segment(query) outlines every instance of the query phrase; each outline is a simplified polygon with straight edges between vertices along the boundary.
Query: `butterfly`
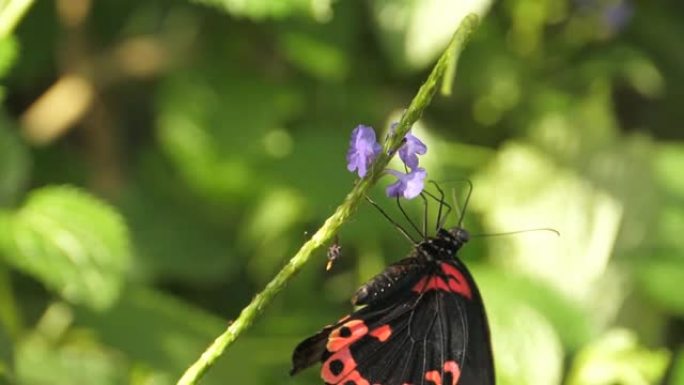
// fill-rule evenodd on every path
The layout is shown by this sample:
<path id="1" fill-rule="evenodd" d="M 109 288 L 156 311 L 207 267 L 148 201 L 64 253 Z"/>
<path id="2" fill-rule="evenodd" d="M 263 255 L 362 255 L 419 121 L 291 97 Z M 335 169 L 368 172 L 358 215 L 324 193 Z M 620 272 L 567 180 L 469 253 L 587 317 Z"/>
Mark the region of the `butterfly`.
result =
<path id="1" fill-rule="evenodd" d="M 449 229 L 439 228 L 434 236 L 417 243 L 407 257 L 389 266 L 358 289 L 352 300 L 353 305 L 362 307 L 303 341 L 294 349 L 291 376 L 318 362 L 322 362 L 321 377 L 327 385 L 495 385 L 495 377 L 489 329 L 482 298 L 471 274 L 456 254 L 469 239 L 468 233 L 460 225 Z"/>

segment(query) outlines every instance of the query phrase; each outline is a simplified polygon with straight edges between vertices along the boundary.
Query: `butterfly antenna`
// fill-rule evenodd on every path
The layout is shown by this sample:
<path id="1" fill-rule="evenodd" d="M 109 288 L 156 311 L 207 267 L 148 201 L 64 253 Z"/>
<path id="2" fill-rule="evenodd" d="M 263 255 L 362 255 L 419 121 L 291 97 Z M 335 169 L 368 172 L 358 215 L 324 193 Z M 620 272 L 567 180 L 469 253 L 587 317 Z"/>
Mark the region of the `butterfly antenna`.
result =
<path id="1" fill-rule="evenodd" d="M 410 236 L 406 230 L 389 216 L 376 202 L 366 195 L 364 195 L 365 199 L 383 215 L 396 229 L 410 241 L 413 245 L 417 245 L 419 243 Z"/>
<path id="2" fill-rule="evenodd" d="M 435 181 L 428 181 L 433 184 L 439 193 L 439 198 L 437 198 L 428 192 L 428 196 L 429 195 L 439 202 L 439 209 L 438 213 L 436 230 L 443 227 L 444 223 L 448 217 L 453 208 L 446 202 L 444 198 L 445 196 L 444 192 L 440 187 Z M 446 211 L 442 217 L 442 209 L 446 206 Z"/>
<path id="3" fill-rule="evenodd" d="M 467 192 L 462 211 L 461 211 L 459 220 L 457 226 L 461 228 L 464 219 L 466 210 L 472 193 L 473 188 L 473 184 L 472 183 L 469 179 L 465 179 L 469 187 Z M 454 199 L 456 199 L 455 194 L 455 190 L 454 193 Z"/>
<path id="4" fill-rule="evenodd" d="M 396 202 L 398 207 L 402 214 L 414 230 L 419 233 L 421 237 L 425 237 L 424 233 L 420 231 L 420 230 L 417 226 L 411 219 L 404 209 L 401 203 L 400 197 L 396 197 Z"/>
<path id="5" fill-rule="evenodd" d="M 471 235 L 471 237 L 475 237 L 496 236 L 501 236 L 518 234 L 523 233 L 541 231 L 548 231 L 554 233 L 555 235 L 560 237 L 561 235 L 559 231 L 555 229 L 551 228 L 534 228 L 532 229 L 528 229 L 508 232 L 492 233 Z"/>
<path id="6" fill-rule="evenodd" d="M 428 239 L 427 238 L 427 231 L 428 213 L 429 215 L 428 210 L 429 208 L 427 199 L 423 193 L 421 193 L 420 196 L 423 201 L 424 205 L 424 211 L 422 227 L 422 235 L 424 240 Z"/>

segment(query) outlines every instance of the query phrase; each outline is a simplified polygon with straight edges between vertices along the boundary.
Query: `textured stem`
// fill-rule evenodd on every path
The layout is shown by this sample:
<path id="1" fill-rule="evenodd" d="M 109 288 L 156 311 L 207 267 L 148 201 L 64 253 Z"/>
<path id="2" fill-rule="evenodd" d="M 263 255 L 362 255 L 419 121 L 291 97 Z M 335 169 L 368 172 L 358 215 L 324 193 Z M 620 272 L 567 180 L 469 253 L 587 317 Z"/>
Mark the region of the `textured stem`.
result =
<path id="1" fill-rule="evenodd" d="M 439 79 L 444 76 L 450 58 L 459 52 L 478 23 L 478 17 L 472 14 L 464 18 L 449 45 L 436 64 L 425 83 L 421 87 L 400 120 L 393 134 L 387 137 L 383 147 L 384 151 L 375 161 L 369 173 L 363 178 L 359 180 L 341 204 L 312 237 L 307 241 L 287 264 L 264 289 L 242 311 L 237 319 L 219 336 L 212 343 L 193 365 L 188 368 L 177 384 L 182 385 L 196 384 L 203 375 L 223 353 L 226 347 L 233 343 L 240 334 L 248 328 L 262 311 L 309 259 L 313 252 L 331 239 L 338 231 L 340 227 L 353 213 L 371 186 L 379 179 L 390 160 L 401 144 L 402 140 L 411 127 L 421 116 L 425 108 L 429 105 L 436 90 Z"/>
<path id="2" fill-rule="evenodd" d="M 10 0 L 0 11 L 0 39 L 7 37 L 12 32 L 23 16 L 33 3 L 35 0 Z"/>

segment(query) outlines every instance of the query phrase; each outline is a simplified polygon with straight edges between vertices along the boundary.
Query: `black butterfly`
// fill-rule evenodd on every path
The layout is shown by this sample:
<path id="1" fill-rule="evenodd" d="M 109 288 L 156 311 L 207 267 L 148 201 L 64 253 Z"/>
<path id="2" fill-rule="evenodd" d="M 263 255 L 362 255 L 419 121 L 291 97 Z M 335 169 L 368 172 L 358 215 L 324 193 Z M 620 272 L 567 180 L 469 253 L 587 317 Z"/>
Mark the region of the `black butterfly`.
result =
<path id="1" fill-rule="evenodd" d="M 292 375 L 318 362 L 322 362 L 321 376 L 326 384 L 347 385 L 495 385 L 494 368 L 488 323 L 480 293 L 471 275 L 455 253 L 469 240 L 469 234 L 460 225 L 447 230 L 440 227 L 434 237 L 428 237 L 414 247 L 409 256 L 391 265 L 360 288 L 352 300 L 353 305 L 365 306 L 301 342 L 294 350 Z"/>

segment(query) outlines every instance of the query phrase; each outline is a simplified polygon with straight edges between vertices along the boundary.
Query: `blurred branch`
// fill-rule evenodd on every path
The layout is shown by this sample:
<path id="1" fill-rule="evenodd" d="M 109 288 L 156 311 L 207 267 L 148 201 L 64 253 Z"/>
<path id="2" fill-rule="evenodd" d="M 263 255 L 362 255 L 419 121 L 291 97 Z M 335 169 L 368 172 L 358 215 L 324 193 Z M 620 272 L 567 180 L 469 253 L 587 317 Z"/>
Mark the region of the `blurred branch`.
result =
<path id="1" fill-rule="evenodd" d="M 73 66 L 72 73 L 65 73 L 23 113 L 20 119 L 24 139 L 35 145 L 46 145 L 66 134 L 89 113 L 94 105 L 97 94 L 114 84 L 130 79 L 147 79 L 160 75 L 168 69 L 170 52 L 167 41 L 143 36 L 128 39 L 97 56 L 86 56 Z"/>
<path id="2" fill-rule="evenodd" d="M 48 144 L 64 134 L 79 121 L 90 110 L 95 94 L 95 88 L 91 81 L 82 75 L 72 74 L 66 74 L 59 79 L 24 112 L 20 118 L 23 136 L 31 143 L 35 145 L 43 145 Z"/>
<path id="3" fill-rule="evenodd" d="M 56 5 L 59 18 L 66 32 L 64 44 L 66 55 L 59 60 L 64 68 L 61 75 L 20 117 L 23 136 L 29 143 L 40 146 L 49 144 L 66 134 L 96 109 L 98 105 L 98 96 L 111 86 L 133 79 L 147 79 L 160 76 L 187 54 L 187 50 L 190 45 L 186 39 L 179 42 L 176 35 L 170 34 L 172 27 L 162 31 L 161 38 L 157 35 L 131 37 L 100 53 L 91 53 L 89 49 L 89 35 L 84 26 L 92 5 L 92 0 L 57 0 Z"/>
<path id="4" fill-rule="evenodd" d="M 307 241 L 287 264 L 264 289 L 261 293 L 257 294 L 250 304 L 242 310 L 239 316 L 221 335 L 216 338 L 195 363 L 190 366 L 179 380 L 177 385 L 187 385 L 196 384 L 205 373 L 237 338 L 241 333 L 251 326 L 254 320 L 310 258 L 313 252 L 326 243 L 336 234 L 341 226 L 353 213 L 371 186 L 377 182 L 392 157 L 402 143 L 403 138 L 412 126 L 421 116 L 425 108 L 429 105 L 436 90 L 438 81 L 444 76 L 450 60 L 462 47 L 476 27 L 479 19 L 476 15 L 472 14 L 464 18 L 449 45 L 438 61 L 425 83 L 421 87 L 402 117 L 393 134 L 386 138 L 381 155 L 375 160 L 370 173 L 358 181 L 342 203 L 311 238 Z"/>
<path id="5" fill-rule="evenodd" d="M 0 40 L 6 37 L 11 33 L 32 4 L 33 4 L 33 0 L 10 0 L 0 11 Z"/>

